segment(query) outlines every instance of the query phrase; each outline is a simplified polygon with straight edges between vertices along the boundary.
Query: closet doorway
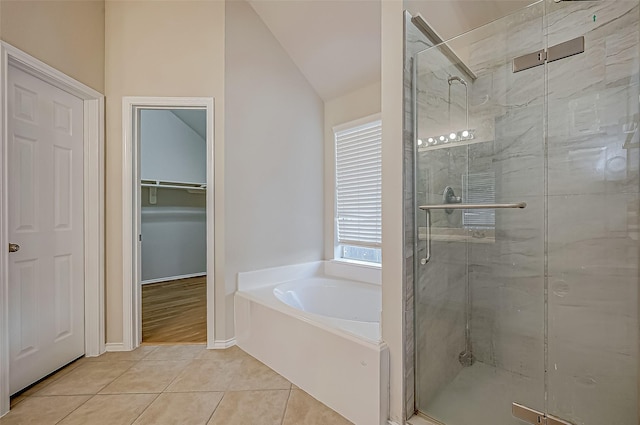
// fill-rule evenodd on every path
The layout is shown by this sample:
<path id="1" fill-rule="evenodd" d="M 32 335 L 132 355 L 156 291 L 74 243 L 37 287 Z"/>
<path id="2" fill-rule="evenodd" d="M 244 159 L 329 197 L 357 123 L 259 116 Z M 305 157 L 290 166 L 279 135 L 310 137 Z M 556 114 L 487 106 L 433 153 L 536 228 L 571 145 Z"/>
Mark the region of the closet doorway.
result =
<path id="1" fill-rule="evenodd" d="M 130 123 L 123 122 L 130 130 L 131 144 L 125 139 L 125 148 L 131 149 L 131 223 L 131 268 L 125 267 L 131 274 L 131 301 L 132 323 L 125 325 L 125 345 L 127 341 L 126 331 L 130 331 L 131 350 L 141 343 L 162 344 L 206 343 L 213 312 L 207 307 L 213 305 L 213 285 L 206 276 L 213 276 L 212 258 L 213 236 L 213 197 L 212 146 L 213 113 L 212 105 L 197 99 L 161 99 L 125 98 L 125 118 L 130 117 Z"/>

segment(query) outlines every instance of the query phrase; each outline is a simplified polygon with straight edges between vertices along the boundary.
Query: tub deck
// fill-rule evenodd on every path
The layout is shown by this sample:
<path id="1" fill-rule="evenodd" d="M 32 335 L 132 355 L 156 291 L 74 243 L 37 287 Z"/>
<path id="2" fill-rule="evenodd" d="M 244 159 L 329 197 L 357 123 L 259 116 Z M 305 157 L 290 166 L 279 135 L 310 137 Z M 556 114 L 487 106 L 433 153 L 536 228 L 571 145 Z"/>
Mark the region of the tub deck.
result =
<path id="1" fill-rule="evenodd" d="M 350 321 L 306 313 L 285 304 L 275 297 L 272 290 L 292 274 L 276 273 L 271 269 L 264 272 L 261 279 L 258 272 L 252 272 L 247 281 L 239 274 L 239 290 L 235 295 L 235 324 L 237 344 L 244 350 L 261 361 L 311 395 L 357 425 L 385 425 L 388 417 L 388 380 L 389 360 L 388 347 L 380 339 L 379 323 Z M 316 276 L 323 271 L 323 261 L 306 265 L 293 266 L 295 278 L 287 280 L 303 280 L 311 275 Z M 301 266 L 306 266 L 309 274 L 305 277 Z"/>

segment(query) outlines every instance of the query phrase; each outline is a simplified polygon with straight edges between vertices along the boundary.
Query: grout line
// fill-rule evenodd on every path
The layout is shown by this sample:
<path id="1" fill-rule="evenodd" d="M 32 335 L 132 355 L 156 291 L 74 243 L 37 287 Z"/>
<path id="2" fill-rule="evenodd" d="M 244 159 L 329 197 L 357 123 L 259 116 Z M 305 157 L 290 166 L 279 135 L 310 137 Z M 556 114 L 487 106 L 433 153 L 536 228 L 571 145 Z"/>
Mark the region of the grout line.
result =
<path id="1" fill-rule="evenodd" d="M 145 407 L 142 411 L 131 423 L 132 424 L 134 424 L 146 411 L 159 397 L 162 393 L 158 393 L 154 399 Z"/>
<path id="2" fill-rule="evenodd" d="M 68 417 L 77 410 L 88 402 L 98 394 L 96 394 L 94 395 L 89 397 L 82 403 L 54 424 L 58 424 L 65 420 Z M 67 397 L 74 397 L 72 396 L 64 396 Z"/>
<path id="3" fill-rule="evenodd" d="M 293 389 L 291 388 L 290 388 L 286 403 L 285 402 L 285 407 L 282 415 L 281 424 L 279 425 L 284 425 L 284 421 L 286 416 L 286 413 L 288 409 L 288 405 L 290 400 Z"/>
<path id="4" fill-rule="evenodd" d="M 167 385 L 162 391 L 163 393 L 183 374 L 191 364 L 193 359 L 192 360 L 186 361 L 186 363 L 183 367 L 174 377 Z"/>
<path id="5" fill-rule="evenodd" d="M 99 389 L 96 393 L 74 394 L 50 394 L 38 395 L 44 390 L 52 384 L 63 378 L 67 377 L 67 376 L 75 371 L 83 365 L 78 366 L 68 373 L 64 375 L 58 379 L 47 385 L 29 397 L 36 397 L 59 396 L 65 396 L 88 395 L 96 395 L 100 393 L 104 388 L 123 375 L 127 371 L 134 366 L 134 365 L 138 363 L 134 361 L 132 365 L 131 365 L 120 374 Z"/>
<path id="6" fill-rule="evenodd" d="M 223 391 L 223 395 L 220 399 L 211 413 L 205 424 L 209 424 L 218 407 L 219 407 L 227 393 L 226 390 L 224 393 Z"/>

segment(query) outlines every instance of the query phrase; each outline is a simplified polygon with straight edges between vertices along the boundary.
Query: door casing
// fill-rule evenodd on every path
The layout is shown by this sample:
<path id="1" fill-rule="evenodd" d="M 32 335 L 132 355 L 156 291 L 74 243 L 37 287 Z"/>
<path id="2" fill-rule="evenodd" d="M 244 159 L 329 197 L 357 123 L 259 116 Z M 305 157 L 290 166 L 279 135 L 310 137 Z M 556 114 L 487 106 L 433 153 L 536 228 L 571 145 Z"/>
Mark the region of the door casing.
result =
<path id="1" fill-rule="evenodd" d="M 0 417 L 8 412 L 10 404 L 9 377 L 9 359 L 8 268 L 8 192 L 9 186 L 7 160 L 8 144 L 7 109 L 8 68 L 13 66 L 83 100 L 84 106 L 83 139 L 84 163 L 84 239 L 85 291 L 84 307 L 85 327 L 85 355 L 89 357 L 98 356 L 105 351 L 104 267 L 104 96 L 96 91 L 5 42 L 0 42 L 0 208 Z"/>
<path id="2" fill-rule="evenodd" d="M 123 345 L 115 347 L 109 347 L 109 351 L 130 351 L 139 346 L 142 339 L 142 326 L 140 272 L 141 251 L 138 237 L 141 233 L 140 224 L 140 206 L 137 201 L 140 197 L 139 172 L 140 144 L 137 136 L 138 132 L 137 111 L 141 109 L 165 109 L 188 108 L 204 109 L 206 114 L 206 167 L 207 171 L 206 210 L 207 229 L 206 233 L 207 265 L 206 303 L 207 313 L 207 348 L 225 348 L 214 342 L 214 278 L 214 197 L 214 97 L 124 97 L 122 106 L 123 140 L 122 196 L 123 210 L 123 243 L 122 247 L 123 281 Z"/>

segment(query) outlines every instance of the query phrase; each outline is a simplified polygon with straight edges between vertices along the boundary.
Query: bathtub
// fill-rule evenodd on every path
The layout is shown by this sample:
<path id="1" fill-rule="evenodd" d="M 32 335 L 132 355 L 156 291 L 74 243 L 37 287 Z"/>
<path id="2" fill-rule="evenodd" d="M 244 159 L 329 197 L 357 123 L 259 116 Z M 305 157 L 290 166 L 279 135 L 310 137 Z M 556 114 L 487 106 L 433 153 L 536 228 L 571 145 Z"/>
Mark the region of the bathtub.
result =
<path id="1" fill-rule="evenodd" d="M 237 345 L 307 392 L 357 425 L 372 425 L 385 424 L 388 417 L 388 349 L 380 337 L 381 288 L 379 282 L 379 270 L 364 269 L 332 262 L 316 262 L 238 274 L 238 290 L 234 296 Z"/>

